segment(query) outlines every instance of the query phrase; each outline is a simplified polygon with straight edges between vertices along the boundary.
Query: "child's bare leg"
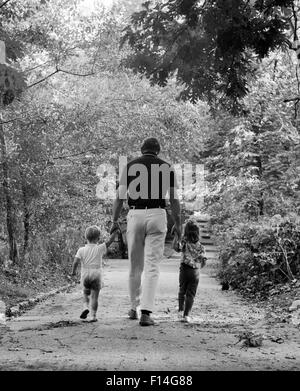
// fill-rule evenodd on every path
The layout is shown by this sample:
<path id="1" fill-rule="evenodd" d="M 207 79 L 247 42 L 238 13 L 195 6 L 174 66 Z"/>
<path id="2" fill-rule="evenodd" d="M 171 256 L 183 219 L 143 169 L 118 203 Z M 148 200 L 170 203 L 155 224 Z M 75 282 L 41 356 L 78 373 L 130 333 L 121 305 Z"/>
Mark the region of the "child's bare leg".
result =
<path id="1" fill-rule="evenodd" d="M 90 291 L 84 290 L 83 295 L 84 309 L 89 309 L 90 295 Z"/>
<path id="2" fill-rule="evenodd" d="M 98 307 L 98 300 L 100 289 L 94 290 L 95 289 L 91 290 L 91 312 L 92 320 L 97 320 L 96 315 Z"/>
<path id="3" fill-rule="evenodd" d="M 89 298 L 91 291 L 87 289 L 84 289 L 83 294 L 83 311 L 80 316 L 81 319 L 86 319 L 89 312 L 89 306 L 90 298 Z"/>

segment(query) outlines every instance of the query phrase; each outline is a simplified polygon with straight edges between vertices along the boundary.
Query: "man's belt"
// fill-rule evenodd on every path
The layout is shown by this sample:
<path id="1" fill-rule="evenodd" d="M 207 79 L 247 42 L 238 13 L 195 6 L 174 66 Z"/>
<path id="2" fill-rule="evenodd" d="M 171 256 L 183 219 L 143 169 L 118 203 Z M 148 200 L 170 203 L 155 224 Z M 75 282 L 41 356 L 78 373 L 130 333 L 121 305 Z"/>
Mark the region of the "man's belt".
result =
<path id="1" fill-rule="evenodd" d="M 138 206 L 130 206 L 129 209 L 136 209 L 140 210 L 143 209 L 156 209 L 160 208 L 161 209 L 165 209 L 164 207 L 160 206 L 140 206 L 136 205 Z"/>

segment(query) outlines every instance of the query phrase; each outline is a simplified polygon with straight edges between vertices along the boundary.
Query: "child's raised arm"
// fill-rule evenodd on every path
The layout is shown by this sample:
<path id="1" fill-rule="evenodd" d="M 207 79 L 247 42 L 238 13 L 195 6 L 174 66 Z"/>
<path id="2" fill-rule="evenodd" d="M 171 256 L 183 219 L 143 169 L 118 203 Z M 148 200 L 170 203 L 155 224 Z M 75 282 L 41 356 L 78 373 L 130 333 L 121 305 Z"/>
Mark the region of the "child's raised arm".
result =
<path id="1" fill-rule="evenodd" d="M 179 252 L 181 251 L 181 247 L 180 242 L 176 231 L 175 234 L 174 238 L 172 242 L 172 246 L 173 250 L 177 251 L 175 252 Z"/>
<path id="2" fill-rule="evenodd" d="M 119 229 L 115 229 L 117 230 L 114 230 L 112 234 L 111 234 L 109 239 L 107 239 L 109 240 L 105 242 L 106 247 L 108 248 L 114 241 L 115 237 L 119 234 L 120 230 Z"/>

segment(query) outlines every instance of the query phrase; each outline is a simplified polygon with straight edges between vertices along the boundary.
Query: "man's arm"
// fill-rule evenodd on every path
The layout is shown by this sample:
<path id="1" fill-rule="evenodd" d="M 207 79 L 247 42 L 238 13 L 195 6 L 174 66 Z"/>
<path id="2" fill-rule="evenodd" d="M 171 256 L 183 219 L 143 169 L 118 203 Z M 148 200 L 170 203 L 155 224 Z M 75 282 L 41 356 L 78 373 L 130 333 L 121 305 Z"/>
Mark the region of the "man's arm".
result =
<path id="1" fill-rule="evenodd" d="M 118 219 L 120 215 L 123 206 L 123 202 L 124 200 L 120 198 L 119 189 L 117 191 L 116 198 L 113 204 L 113 212 L 112 210 L 113 218 L 113 223 L 111 228 L 110 233 L 111 234 L 117 230 L 120 229 L 118 222 Z"/>
<path id="2" fill-rule="evenodd" d="M 178 252 L 181 252 L 181 248 L 179 239 L 178 238 L 177 232 L 176 230 L 175 235 L 172 243 L 172 247 L 176 252 L 180 253 Z"/>
<path id="3" fill-rule="evenodd" d="M 112 213 L 113 215 L 113 223 L 110 232 L 110 234 L 119 229 L 120 229 L 118 222 L 118 219 L 120 215 L 123 206 L 123 202 L 127 197 L 127 165 L 123 170 L 120 177 L 120 182 L 116 192 L 116 199 L 114 200 Z"/>
<path id="4" fill-rule="evenodd" d="M 181 238 L 181 216 L 180 203 L 177 195 L 177 191 L 175 187 L 171 187 L 173 188 L 170 188 L 170 203 L 172 215 L 174 221 L 174 225 L 172 229 L 172 234 L 176 231 L 179 241 Z"/>

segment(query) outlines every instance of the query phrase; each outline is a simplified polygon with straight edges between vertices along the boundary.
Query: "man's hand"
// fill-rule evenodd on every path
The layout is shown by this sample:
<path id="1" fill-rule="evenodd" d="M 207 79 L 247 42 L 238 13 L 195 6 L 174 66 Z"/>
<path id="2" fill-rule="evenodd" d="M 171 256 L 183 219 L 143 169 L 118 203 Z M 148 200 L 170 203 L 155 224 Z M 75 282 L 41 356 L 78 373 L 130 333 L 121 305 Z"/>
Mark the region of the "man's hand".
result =
<path id="1" fill-rule="evenodd" d="M 112 224 L 110 231 L 110 235 L 112 235 L 116 230 L 120 230 L 120 226 L 118 222 L 114 221 Z"/>
<path id="2" fill-rule="evenodd" d="M 117 191 L 116 198 L 113 204 L 113 208 L 112 219 L 113 221 L 112 226 L 110 230 L 110 234 L 112 234 L 115 230 L 120 229 L 119 222 L 118 224 L 118 219 L 120 215 L 123 205 L 123 199 L 120 199 L 119 195 L 119 191 Z"/>
<path id="3" fill-rule="evenodd" d="M 67 276 L 68 280 L 72 282 L 76 282 L 77 280 L 77 274 L 75 273 L 71 273 L 71 274 Z"/>
<path id="4" fill-rule="evenodd" d="M 110 238 L 105 243 L 107 248 L 115 241 L 115 237 L 121 232 L 120 229 L 119 225 L 117 228 L 113 229 L 113 226 L 111 229 Z"/>
<path id="5" fill-rule="evenodd" d="M 180 243 L 178 239 L 177 234 L 175 234 L 175 236 L 172 242 L 172 246 L 173 250 L 177 251 L 175 252 L 180 252 L 181 248 Z"/>
<path id="6" fill-rule="evenodd" d="M 182 233 L 181 229 L 181 226 L 177 224 L 174 224 L 171 230 L 171 235 L 177 235 L 179 241 L 181 238 Z"/>

